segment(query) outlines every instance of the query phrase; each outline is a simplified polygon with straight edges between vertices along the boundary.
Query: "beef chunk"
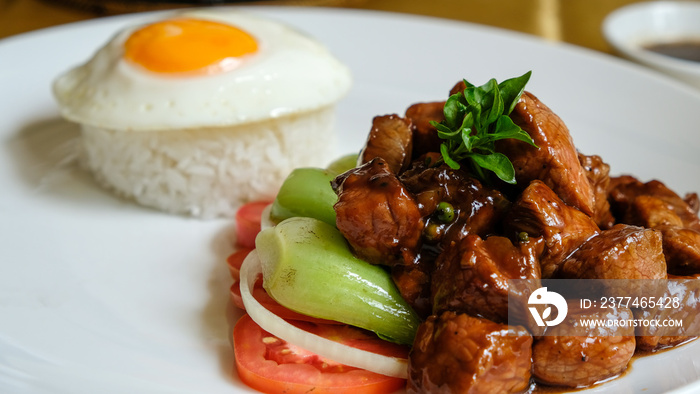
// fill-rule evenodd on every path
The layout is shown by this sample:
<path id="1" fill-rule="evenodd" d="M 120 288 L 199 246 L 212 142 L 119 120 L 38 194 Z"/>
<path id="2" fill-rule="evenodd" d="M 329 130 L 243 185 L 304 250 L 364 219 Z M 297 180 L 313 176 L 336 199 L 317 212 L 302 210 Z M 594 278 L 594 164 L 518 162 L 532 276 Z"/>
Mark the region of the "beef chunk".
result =
<path id="1" fill-rule="evenodd" d="M 509 290 L 508 279 L 540 279 L 540 268 L 537 256 L 541 253 L 542 243 L 534 239 L 529 242 L 513 245 L 507 237 L 492 236 L 483 240 L 479 236 L 471 234 L 444 251 L 437 259 L 435 271 L 432 278 L 433 314 L 439 314 L 448 310 L 461 312 L 486 318 L 498 322 L 506 322 L 508 318 L 508 300 Z"/>
<path id="2" fill-rule="evenodd" d="M 423 221 L 416 201 L 400 182 L 383 159 L 374 159 L 369 162 L 345 173 L 334 180 L 333 187 L 338 195 L 338 202 L 334 205 L 337 227 L 348 241 L 354 253 L 359 257 L 371 263 L 392 266 L 398 264 L 413 264 L 420 248 L 420 240 L 423 229 Z"/>
<path id="3" fill-rule="evenodd" d="M 667 278 L 666 269 L 666 264 L 663 253 L 661 234 L 655 230 L 620 224 L 609 230 L 604 230 L 598 235 L 588 240 L 560 265 L 556 275 L 563 278 L 588 279 L 663 279 Z"/>
<path id="4" fill-rule="evenodd" d="M 683 227 L 684 224 L 681 218 L 667 202 L 660 198 L 649 195 L 639 195 L 632 199 L 627 207 L 625 215 L 620 222 L 624 223 L 643 226 L 649 228 L 655 228 L 661 226 Z"/>
<path id="5" fill-rule="evenodd" d="M 378 157 L 383 159 L 387 164 L 388 168 L 395 174 L 399 174 L 403 170 L 407 168 L 411 161 L 412 153 L 412 129 L 410 121 L 395 115 L 385 115 L 373 117 L 372 127 L 365 145 L 360 154 L 359 163 L 364 164 Z"/>
<path id="6" fill-rule="evenodd" d="M 536 381 L 548 385 L 572 387 L 584 387 L 618 375 L 625 371 L 635 351 L 635 343 L 634 328 L 630 326 L 584 328 L 580 326 L 579 319 L 628 320 L 632 318 L 632 312 L 626 308 L 597 308 L 583 309 L 579 307 L 579 300 L 568 301 L 568 313 L 566 319 L 557 326 L 548 327 L 544 336 L 537 338 L 533 346 L 533 375 Z"/>
<path id="7" fill-rule="evenodd" d="M 392 279 L 401 295 L 420 317 L 424 319 L 428 317 L 432 312 L 430 285 L 433 260 L 420 255 L 414 265 L 395 265 L 391 271 Z"/>
<path id="8" fill-rule="evenodd" d="M 637 336 L 637 349 L 644 351 L 655 351 L 677 345 L 694 339 L 700 329 L 700 287 L 699 274 L 685 276 L 669 275 L 668 281 L 657 281 L 653 289 L 646 289 L 645 294 L 656 295 L 667 307 L 650 306 L 646 308 L 639 307 L 633 310 L 635 318 L 648 321 L 654 320 L 663 321 L 670 319 L 682 321 L 682 326 L 661 326 L 653 325 L 636 327 L 635 332 Z M 674 307 L 674 300 L 678 301 L 678 307 Z"/>
<path id="9" fill-rule="evenodd" d="M 588 239 L 599 233 L 599 229 L 592 218 L 580 211 L 564 203 L 547 185 L 540 181 L 533 181 L 523 192 L 512 208 L 506 219 L 506 233 L 515 238 L 521 233 L 533 237 L 543 237 L 545 244 L 545 248 L 540 260 L 543 278 L 551 278 L 561 262 Z"/>
<path id="10" fill-rule="evenodd" d="M 663 248 L 667 266 L 668 272 L 677 275 L 688 275 L 700 273 L 700 232 L 692 229 L 675 226 L 659 226 L 655 228 L 661 232 L 663 241 Z"/>
<path id="11" fill-rule="evenodd" d="M 696 337 L 686 336 L 679 336 L 641 335 L 636 338 L 636 349 L 645 352 L 652 352 L 676 346 L 694 339 Z"/>
<path id="12" fill-rule="evenodd" d="M 514 327 L 495 323 L 487 320 L 451 312 L 446 312 L 438 316 L 430 316 L 419 328 L 409 358 L 409 375 L 407 393 L 515 393 L 524 391 L 530 386 L 532 337 L 521 327 Z"/>
<path id="13" fill-rule="evenodd" d="M 622 176 L 613 179 L 610 188 L 609 197 L 613 211 L 620 222 L 657 229 L 661 232 L 663 240 L 663 249 L 669 272 L 680 275 L 700 273 L 700 220 L 697 215 L 697 195 L 691 194 L 682 198 L 659 181 L 652 181 L 644 183 L 630 176 Z"/>
<path id="14" fill-rule="evenodd" d="M 532 94 L 524 92 L 511 115 L 512 120 L 529 134 L 538 148 L 514 139 L 505 139 L 497 142 L 497 149 L 510 158 L 515 169 L 518 184 L 527 185 L 534 180 L 541 180 L 548 186 L 567 204 L 577 208 L 588 215 L 593 215 L 595 211 L 595 198 L 593 189 L 579 160 L 578 155 L 568 129 L 562 120 Z"/>
<path id="15" fill-rule="evenodd" d="M 444 164 L 436 165 L 431 161 L 422 160 L 414 162 L 413 166 L 401 175 L 400 179 L 408 190 L 415 195 L 426 224 L 426 230 L 430 230 L 427 241 L 433 244 L 451 242 L 462 238 L 468 234 L 477 234 L 481 236 L 485 236 L 494 232 L 496 226 L 510 206 L 509 202 L 502 193 L 495 189 L 486 186 L 462 170 L 455 170 Z M 454 219 L 450 221 L 444 221 L 434 215 L 440 202 L 450 203 L 454 212 Z"/>
<path id="16" fill-rule="evenodd" d="M 455 94 L 463 92 L 466 88 L 466 84 L 465 84 L 464 80 L 460 80 L 462 81 L 457 82 L 451 89 L 449 93 L 450 97 L 451 96 Z"/>
<path id="17" fill-rule="evenodd" d="M 688 205 L 692 211 L 693 212 L 697 215 L 700 211 L 700 198 L 697 193 L 687 193 L 683 199 Z"/>
<path id="18" fill-rule="evenodd" d="M 429 152 L 439 152 L 441 141 L 437 134 L 437 129 L 429 123 L 432 121 L 440 122 L 444 120 L 444 115 L 443 110 L 445 102 L 437 102 L 417 103 L 412 105 L 406 110 L 405 117 L 411 121 L 413 136 L 413 157 L 417 158 Z"/>
<path id="19" fill-rule="evenodd" d="M 698 218 L 696 209 L 688 203 L 694 201 L 691 195 L 687 201 L 659 181 L 655 180 L 644 183 L 631 176 L 626 175 L 611 179 L 609 194 L 609 199 L 612 211 L 618 222 L 651 228 L 661 225 L 673 225 L 700 230 L 700 220 Z"/>
<path id="20" fill-rule="evenodd" d="M 597 225 L 602 229 L 606 229 L 610 228 L 615 224 L 615 220 L 611 212 L 608 197 L 608 191 L 610 183 L 610 178 L 609 173 L 610 169 L 609 165 L 604 162 L 600 156 L 595 155 L 589 156 L 579 153 L 579 160 L 585 172 L 587 178 L 593 188 L 595 205 L 594 208 L 593 218 Z"/>

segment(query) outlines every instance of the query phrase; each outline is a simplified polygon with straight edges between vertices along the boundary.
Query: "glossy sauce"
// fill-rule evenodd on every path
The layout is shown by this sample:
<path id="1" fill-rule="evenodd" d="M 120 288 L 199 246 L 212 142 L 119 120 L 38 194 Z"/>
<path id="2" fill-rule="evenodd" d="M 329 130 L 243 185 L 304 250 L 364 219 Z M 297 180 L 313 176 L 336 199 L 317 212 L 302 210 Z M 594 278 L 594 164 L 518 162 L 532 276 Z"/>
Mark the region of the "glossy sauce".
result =
<path id="1" fill-rule="evenodd" d="M 667 43 L 652 44 L 644 47 L 644 48 L 650 51 L 667 56 L 690 61 L 700 62 L 700 39 L 695 40 L 680 41 Z"/>

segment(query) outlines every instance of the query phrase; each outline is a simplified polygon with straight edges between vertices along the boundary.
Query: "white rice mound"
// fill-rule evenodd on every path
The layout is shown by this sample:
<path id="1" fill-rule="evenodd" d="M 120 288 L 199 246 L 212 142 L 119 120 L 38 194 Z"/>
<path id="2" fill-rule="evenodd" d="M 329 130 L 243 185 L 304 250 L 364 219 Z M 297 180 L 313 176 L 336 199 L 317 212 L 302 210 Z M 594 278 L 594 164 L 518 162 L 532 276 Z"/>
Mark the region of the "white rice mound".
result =
<path id="1" fill-rule="evenodd" d="M 100 184 L 122 196 L 145 206 L 172 213 L 188 215 L 203 219 L 222 217 L 233 217 L 240 206 L 248 201 L 265 200 L 272 201 L 284 180 L 293 169 L 299 167 L 323 167 L 335 156 L 334 104 L 310 112 L 298 113 L 263 121 L 226 127 L 142 132 L 136 131 L 113 130 L 82 124 L 81 163 L 91 171 Z"/>

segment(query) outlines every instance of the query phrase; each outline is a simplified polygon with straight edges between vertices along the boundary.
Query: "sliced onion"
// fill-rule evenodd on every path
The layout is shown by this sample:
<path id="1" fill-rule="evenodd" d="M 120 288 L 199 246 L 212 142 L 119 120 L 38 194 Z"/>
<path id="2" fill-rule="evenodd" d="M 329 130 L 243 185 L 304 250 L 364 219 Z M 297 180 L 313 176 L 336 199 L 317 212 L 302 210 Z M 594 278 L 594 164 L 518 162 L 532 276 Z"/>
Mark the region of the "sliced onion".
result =
<path id="1" fill-rule="evenodd" d="M 265 308 L 253 297 L 252 292 L 258 275 L 262 274 L 261 264 L 257 251 L 253 250 L 245 259 L 240 270 L 240 284 L 241 296 L 247 312 L 254 321 L 266 331 L 279 338 L 321 356 L 339 363 L 392 377 L 407 378 L 407 359 L 386 356 L 351 347 L 319 336 L 308 332 L 294 326 Z"/>
<path id="2" fill-rule="evenodd" d="M 261 230 L 264 230 L 268 228 L 274 227 L 276 224 L 274 220 L 272 220 L 271 213 L 272 205 L 274 204 L 270 203 L 272 204 L 267 205 L 262 212 L 261 217 Z"/>

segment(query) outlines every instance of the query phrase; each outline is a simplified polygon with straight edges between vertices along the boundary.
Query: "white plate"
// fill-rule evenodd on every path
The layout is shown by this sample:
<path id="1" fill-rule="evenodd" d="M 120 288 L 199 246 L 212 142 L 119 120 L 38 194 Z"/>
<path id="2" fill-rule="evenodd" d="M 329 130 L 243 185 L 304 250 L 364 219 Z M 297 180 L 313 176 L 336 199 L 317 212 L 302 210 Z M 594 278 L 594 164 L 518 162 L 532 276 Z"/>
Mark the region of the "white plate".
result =
<path id="1" fill-rule="evenodd" d="M 66 147 L 77 135 L 76 127 L 60 119 L 48 88 L 53 78 L 68 67 L 83 61 L 119 28 L 144 18 L 141 14 L 63 26 L 13 37 L 0 42 L 0 393 L 252 393 L 234 376 L 229 334 L 233 313 L 228 303 L 230 281 L 224 259 L 231 250 L 232 222 L 227 220 L 204 222 L 155 212 L 121 200 L 97 187 L 90 177 L 64 162 Z M 283 20 L 317 37 L 353 69 L 355 86 L 338 110 L 343 153 L 359 149 L 374 115 L 404 111 L 410 103 L 444 99 L 451 86 L 463 77 L 479 84 L 494 76 L 499 80 L 534 70 L 529 88 L 566 121 L 581 152 L 602 155 L 611 165 L 614 173 L 633 173 L 643 179 L 659 178 L 680 193 L 700 190 L 700 137 L 700 94 L 673 81 L 605 55 L 563 45 L 548 44 L 535 38 L 463 23 L 393 14 L 327 9 L 248 8 L 253 11 Z M 630 374 L 591 391 L 659 393 L 680 387 L 700 378 L 700 342 L 633 362 Z"/>

